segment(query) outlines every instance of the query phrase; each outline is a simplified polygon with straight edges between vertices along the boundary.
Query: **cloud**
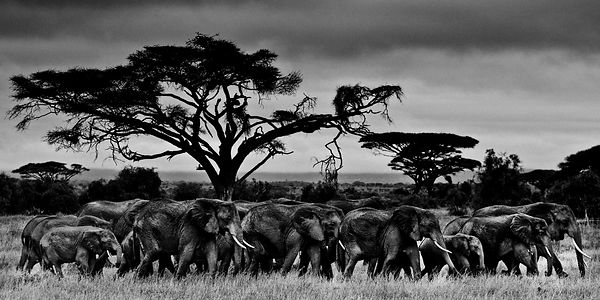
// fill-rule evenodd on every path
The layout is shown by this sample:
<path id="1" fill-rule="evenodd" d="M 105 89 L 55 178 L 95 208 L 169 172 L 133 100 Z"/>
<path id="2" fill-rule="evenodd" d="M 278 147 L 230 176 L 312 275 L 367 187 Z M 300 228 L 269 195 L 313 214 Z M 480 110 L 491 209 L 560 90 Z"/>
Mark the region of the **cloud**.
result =
<path id="1" fill-rule="evenodd" d="M 434 0 L 416 1 L 314 1 L 199 1 L 177 1 L 173 2 L 151 1 L 110 1 L 106 2 L 84 1 L 3 1 L 0 16 L 0 35 L 3 39 L 27 36 L 43 39 L 69 36 L 104 41 L 122 41 L 159 42 L 168 40 L 181 43 L 194 32 L 222 33 L 224 37 L 246 44 L 271 44 L 287 55 L 307 55 L 339 57 L 351 57 L 368 53 L 410 48 L 424 48 L 445 49 L 450 51 L 559 48 L 585 53 L 596 53 L 600 48 L 600 2 L 592 0 L 577 0 L 566 2 L 560 0 L 504 1 L 477 1 L 473 0 L 453 1 Z"/>

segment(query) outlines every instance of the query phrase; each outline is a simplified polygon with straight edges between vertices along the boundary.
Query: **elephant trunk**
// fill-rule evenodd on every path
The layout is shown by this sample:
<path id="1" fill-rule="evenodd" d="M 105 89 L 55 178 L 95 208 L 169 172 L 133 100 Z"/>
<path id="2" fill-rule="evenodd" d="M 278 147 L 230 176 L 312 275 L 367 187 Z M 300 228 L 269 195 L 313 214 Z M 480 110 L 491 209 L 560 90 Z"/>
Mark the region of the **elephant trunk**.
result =
<path id="1" fill-rule="evenodd" d="M 243 249 L 247 249 L 247 248 L 243 243 L 242 245 L 242 241 L 244 241 L 243 236 L 243 232 L 241 226 L 232 222 L 228 227 L 229 232 L 232 238 L 239 247 Z"/>
<path id="2" fill-rule="evenodd" d="M 122 264 L 123 260 L 123 255 L 121 246 L 117 243 L 119 242 L 113 241 L 115 242 L 111 243 L 111 252 L 115 252 L 117 256 L 117 260 L 116 265 L 118 267 Z"/>
<path id="3" fill-rule="evenodd" d="M 581 277 L 585 277 L 585 268 L 584 255 L 588 257 L 587 254 L 584 253 L 582 249 L 582 243 L 581 232 L 577 225 L 577 223 L 573 224 L 569 231 L 569 235 L 573 238 L 577 261 Z"/>
<path id="4" fill-rule="evenodd" d="M 442 234 L 440 230 L 439 232 L 435 232 L 431 234 L 431 238 L 436 246 L 442 250 L 442 254 L 445 261 L 449 268 L 449 274 L 456 274 L 458 273 L 454 264 L 451 259 L 449 255 L 450 251 L 446 249 L 446 245 Z"/>

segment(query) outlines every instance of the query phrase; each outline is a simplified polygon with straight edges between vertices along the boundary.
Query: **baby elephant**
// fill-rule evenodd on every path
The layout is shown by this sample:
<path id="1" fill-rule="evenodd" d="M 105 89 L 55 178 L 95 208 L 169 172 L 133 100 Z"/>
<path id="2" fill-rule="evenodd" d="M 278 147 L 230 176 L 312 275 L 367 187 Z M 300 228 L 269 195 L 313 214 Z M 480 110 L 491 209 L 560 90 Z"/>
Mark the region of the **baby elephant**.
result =
<path id="1" fill-rule="evenodd" d="M 117 255 L 117 267 L 122 259 L 122 250 L 115 236 L 111 231 L 91 226 L 79 226 L 77 227 L 67 226 L 50 229 L 42 238 L 40 242 L 40 248 L 42 255 L 42 263 L 49 267 L 54 267 L 56 273 L 59 277 L 63 276 L 61 268 L 61 264 L 76 262 L 81 273 L 87 275 L 91 275 L 96 261 L 96 255 L 100 255 L 107 251 Z"/>
<path id="2" fill-rule="evenodd" d="M 458 271 L 462 273 L 468 272 L 472 274 L 480 273 L 484 268 L 484 259 L 483 248 L 481 242 L 477 237 L 465 234 L 459 233 L 454 235 L 444 235 L 444 239 L 447 249 L 451 251 L 450 257 Z M 423 274 L 429 273 L 430 278 L 439 272 L 446 263 L 443 259 L 442 250 L 437 247 L 431 239 L 425 239 L 420 246 L 419 249 L 423 258 L 424 267 Z"/>

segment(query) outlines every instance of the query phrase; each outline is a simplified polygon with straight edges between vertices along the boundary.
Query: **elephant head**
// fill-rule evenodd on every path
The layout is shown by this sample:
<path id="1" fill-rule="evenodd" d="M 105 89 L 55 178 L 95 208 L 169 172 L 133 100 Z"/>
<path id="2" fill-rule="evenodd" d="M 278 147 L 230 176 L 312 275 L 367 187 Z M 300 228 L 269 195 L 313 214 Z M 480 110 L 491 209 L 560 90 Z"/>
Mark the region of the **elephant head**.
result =
<path id="1" fill-rule="evenodd" d="M 484 270 L 485 266 L 483 248 L 481 241 L 477 237 L 470 235 L 458 233 L 446 239 L 446 244 L 453 253 L 462 266 L 469 267 L 471 271 L 478 273 Z"/>
<path id="2" fill-rule="evenodd" d="M 390 221 L 391 222 L 396 223 L 400 231 L 415 241 L 418 241 L 425 237 L 433 239 L 434 244 L 444 252 L 444 259 L 449 267 L 451 273 L 455 273 L 456 269 L 448 254 L 452 252 L 446 249 L 444 238 L 441 231 L 437 217 L 433 213 L 421 208 L 405 205 L 395 210 Z"/>
<path id="3" fill-rule="evenodd" d="M 84 232 L 81 237 L 80 244 L 89 251 L 95 254 L 100 255 L 107 251 L 112 254 L 117 256 L 117 266 L 121 265 L 122 259 L 122 249 L 113 233 L 108 230 L 102 229 L 95 230 L 89 230 Z"/>
<path id="4" fill-rule="evenodd" d="M 301 207 L 293 213 L 292 218 L 292 225 L 301 236 L 320 242 L 323 242 L 325 239 L 325 234 L 323 228 L 321 224 L 321 219 L 316 212 L 314 207 Z"/>
<path id="5" fill-rule="evenodd" d="M 542 219 L 534 217 L 524 214 L 514 214 L 510 226 L 511 233 L 516 236 L 518 240 L 528 245 L 531 245 L 536 243 L 543 244 L 547 248 L 550 243 L 550 236 L 547 231 L 548 227 L 546 222 Z"/>
<path id="6" fill-rule="evenodd" d="M 574 214 L 570 207 L 563 205 L 554 204 L 552 209 L 548 211 L 546 220 L 548 221 L 548 232 L 553 240 L 563 240 L 565 233 L 573 239 L 573 243 L 576 253 L 580 274 L 583 278 L 585 274 L 585 263 L 583 260 L 584 256 L 590 259 L 590 256 L 584 253 L 582 249 L 582 234 Z"/>
<path id="7" fill-rule="evenodd" d="M 216 234 L 220 232 L 229 232 L 236 244 L 243 249 L 247 249 L 243 242 L 247 245 L 249 244 L 244 241 L 239 214 L 237 209 L 233 202 L 228 202 L 215 199 L 197 199 L 192 206 L 190 213 L 198 226 L 207 232 Z"/>
<path id="8" fill-rule="evenodd" d="M 112 223 L 103 219 L 93 216 L 89 215 L 85 215 L 77 218 L 76 226 L 92 226 L 104 229 L 111 229 L 112 227 Z"/>

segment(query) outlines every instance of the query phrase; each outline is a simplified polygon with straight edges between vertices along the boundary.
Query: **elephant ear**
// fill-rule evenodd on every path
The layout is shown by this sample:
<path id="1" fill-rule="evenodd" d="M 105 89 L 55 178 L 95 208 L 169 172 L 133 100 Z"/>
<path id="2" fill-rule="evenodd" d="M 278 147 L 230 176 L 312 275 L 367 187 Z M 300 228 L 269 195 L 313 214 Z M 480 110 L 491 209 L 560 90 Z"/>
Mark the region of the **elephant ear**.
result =
<path id="1" fill-rule="evenodd" d="M 517 214 L 519 215 L 514 216 L 511 222 L 510 227 L 511 232 L 520 240 L 529 245 L 533 243 L 533 231 L 532 224 L 528 216 L 521 214 Z"/>
<path id="2" fill-rule="evenodd" d="M 87 231 L 83 233 L 81 238 L 80 245 L 92 252 L 98 254 L 100 254 L 104 251 L 101 247 L 101 240 L 100 231 Z"/>
<path id="3" fill-rule="evenodd" d="M 216 218 L 216 209 L 212 205 L 198 201 L 191 207 L 187 214 L 190 222 L 199 228 L 206 232 L 215 234 L 219 232 L 218 222 Z"/>
<path id="4" fill-rule="evenodd" d="M 320 222 L 320 219 L 317 214 L 307 209 L 301 208 L 292 215 L 292 222 L 293 226 L 302 236 L 309 237 L 314 240 L 319 241 L 324 241 L 324 234 L 323 229 Z"/>
<path id="5" fill-rule="evenodd" d="M 409 207 L 401 207 L 394 212 L 392 219 L 398 226 L 401 232 L 407 235 L 414 240 L 417 241 L 421 240 L 422 238 L 420 231 L 418 215 L 417 212 Z"/>

